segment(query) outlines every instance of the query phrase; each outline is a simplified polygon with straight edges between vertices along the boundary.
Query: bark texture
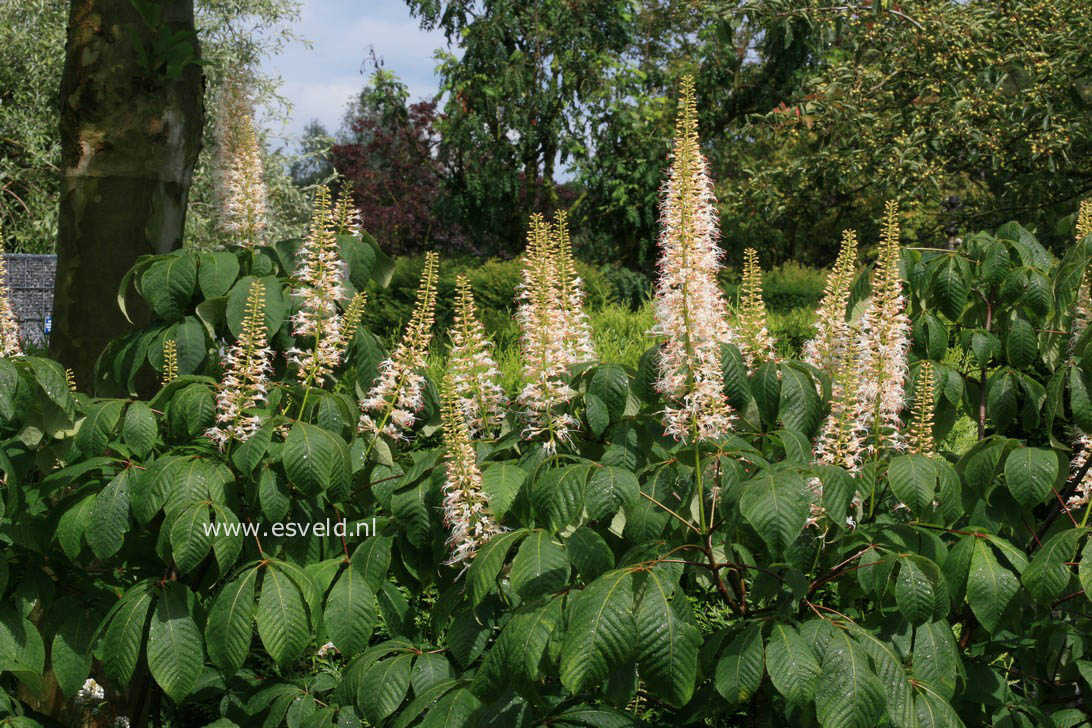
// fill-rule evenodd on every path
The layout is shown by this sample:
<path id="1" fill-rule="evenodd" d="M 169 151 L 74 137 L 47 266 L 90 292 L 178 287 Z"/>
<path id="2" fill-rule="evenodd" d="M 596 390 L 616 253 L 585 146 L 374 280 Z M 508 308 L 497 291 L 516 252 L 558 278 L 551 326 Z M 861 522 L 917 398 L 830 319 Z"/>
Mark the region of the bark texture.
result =
<path id="1" fill-rule="evenodd" d="M 129 326 L 118 307 L 115 296 L 121 279 L 141 254 L 164 253 L 180 246 L 192 173 L 200 149 L 203 114 L 203 77 L 198 63 L 199 49 L 194 29 L 194 0 L 72 0 L 60 97 L 62 168 L 57 267 L 50 354 L 74 371 L 80 389 L 95 389 L 94 363 L 107 343 Z M 164 36 L 177 39 L 170 52 L 162 51 Z M 151 17 L 138 13 L 137 6 L 151 7 Z"/>

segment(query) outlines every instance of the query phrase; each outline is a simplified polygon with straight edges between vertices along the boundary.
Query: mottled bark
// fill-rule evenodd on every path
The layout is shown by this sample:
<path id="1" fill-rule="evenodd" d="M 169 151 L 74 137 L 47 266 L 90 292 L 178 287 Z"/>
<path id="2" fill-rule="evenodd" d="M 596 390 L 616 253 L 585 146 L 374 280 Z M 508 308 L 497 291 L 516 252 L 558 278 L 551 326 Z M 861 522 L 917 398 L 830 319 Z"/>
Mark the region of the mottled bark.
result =
<path id="1" fill-rule="evenodd" d="M 106 343 L 129 326 L 115 303 L 119 281 L 141 254 L 166 252 L 180 246 L 192 172 L 201 145 L 203 83 L 196 35 L 184 36 L 186 46 L 171 57 L 157 57 L 155 41 L 163 33 L 194 32 L 194 0 L 163 0 L 138 4 L 161 7 L 160 18 L 141 18 L 132 0 L 72 0 L 60 97 L 61 108 L 62 172 L 57 269 L 50 354 L 72 369 L 81 388 L 92 389 L 94 364 Z"/>

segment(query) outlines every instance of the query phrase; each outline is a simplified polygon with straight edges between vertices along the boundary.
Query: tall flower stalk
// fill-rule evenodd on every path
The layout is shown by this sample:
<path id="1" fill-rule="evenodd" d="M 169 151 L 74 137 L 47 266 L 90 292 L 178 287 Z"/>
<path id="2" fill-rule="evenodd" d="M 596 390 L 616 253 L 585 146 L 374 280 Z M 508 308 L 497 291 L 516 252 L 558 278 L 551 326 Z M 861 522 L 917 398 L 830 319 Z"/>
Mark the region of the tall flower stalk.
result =
<path id="1" fill-rule="evenodd" d="M 222 88 L 215 117 L 215 192 L 218 204 L 217 219 L 220 229 L 231 235 L 244 247 L 253 247 L 258 244 L 266 223 L 266 189 L 262 178 L 263 168 L 259 142 L 254 128 L 252 107 L 243 77 L 237 74 L 229 77 Z"/>
<path id="2" fill-rule="evenodd" d="M 381 433 L 395 439 L 407 439 L 406 432 L 413 427 L 424 402 L 425 377 L 423 373 L 431 340 L 436 302 L 436 291 L 438 275 L 438 253 L 429 251 L 426 256 L 413 312 L 403 337 L 390 356 L 380 364 L 377 379 L 365 398 L 360 401 L 361 415 L 358 428 L 361 432 Z"/>
<path id="3" fill-rule="evenodd" d="M 1070 326 L 1070 348 L 1071 354 L 1086 331 L 1092 317 L 1092 280 L 1087 265 L 1081 277 L 1076 298 L 1072 307 L 1072 314 Z M 1073 457 L 1070 464 L 1070 476 L 1075 477 L 1083 471 L 1088 460 L 1092 455 L 1092 436 L 1075 427 L 1073 435 Z M 1092 500 L 1092 469 L 1088 469 L 1084 474 L 1066 505 L 1071 511 L 1086 505 Z M 1076 240 L 1079 242 L 1092 233 L 1092 200 L 1085 200 L 1080 203 L 1076 228 Z"/>
<path id="4" fill-rule="evenodd" d="M 451 393 L 458 410 L 463 415 L 470 438 L 490 437 L 497 432 L 503 418 L 506 399 L 504 391 L 499 382 L 500 374 L 497 364 L 492 355 L 493 346 L 476 314 L 473 294 L 469 281 L 464 274 L 456 277 L 456 294 L 454 323 L 450 335 L 451 344 L 448 365 Z"/>
<path id="5" fill-rule="evenodd" d="M 177 348 L 177 344 L 175 339 L 169 339 L 164 342 L 163 349 L 163 361 L 162 384 L 167 385 L 179 376 Z"/>
<path id="6" fill-rule="evenodd" d="M 671 168 L 661 196 L 659 244 L 661 255 L 653 305 L 656 321 L 653 333 L 663 338 L 656 389 L 668 400 L 663 413 L 665 432 L 680 441 L 693 442 L 721 437 L 729 431 L 733 415 L 723 390 L 720 345 L 735 339 L 727 324 L 727 305 L 716 279 L 723 255 L 716 242 L 719 234 L 716 202 L 705 159 L 700 152 L 693 78 L 685 77 L 682 82 Z"/>
<path id="7" fill-rule="evenodd" d="M 4 256 L 5 250 L 2 227 L 0 227 L 0 356 L 6 357 L 22 355 L 19 325 L 12 306 L 8 285 L 8 276 Z"/>
<path id="8" fill-rule="evenodd" d="M 265 288 L 263 282 L 255 281 L 251 284 L 240 335 L 225 356 L 225 372 L 219 385 L 216 400 L 216 424 L 205 433 L 223 450 L 230 440 L 245 441 L 261 427 L 261 418 L 248 412 L 266 401 L 273 352 L 267 343 L 264 300 Z"/>
<path id="9" fill-rule="evenodd" d="M 900 250 L 899 246 L 900 232 L 897 203 L 890 201 L 886 206 L 878 259 L 873 273 L 871 302 L 860 320 L 859 365 L 862 373 L 858 399 L 859 426 L 866 434 L 866 453 L 873 457 L 885 449 L 900 451 L 906 447 L 902 431 L 901 413 L 904 407 L 910 337 L 910 321 L 905 311 L 906 307 L 899 270 Z"/>
<path id="10" fill-rule="evenodd" d="M 441 412 L 443 425 L 443 438 L 446 451 L 446 477 L 443 487 L 443 520 L 450 533 L 448 543 L 452 552 L 447 564 L 468 566 L 478 549 L 491 538 L 504 530 L 494 518 L 482 488 L 482 478 L 466 420 L 454 391 L 454 385 L 449 376 L 444 383 Z"/>
<path id="11" fill-rule="evenodd" d="M 921 362 L 914 390 L 914 400 L 908 430 L 908 452 L 930 456 L 935 455 L 936 451 L 933 433 L 935 422 L 935 371 L 932 362 L 925 360 Z"/>
<path id="12" fill-rule="evenodd" d="M 768 330 L 767 314 L 762 293 L 762 270 L 758 260 L 758 252 L 751 247 L 744 250 L 744 263 L 739 312 L 737 323 L 738 339 L 742 356 L 748 371 L 753 372 L 761 362 L 776 360 L 775 342 Z"/>
<path id="13" fill-rule="evenodd" d="M 857 263 L 858 245 L 855 230 L 844 230 L 842 238 L 840 251 L 832 270 L 827 279 L 823 295 L 815 315 L 816 335 L 806 343 L 803 349 L 804 361 L 831 375 L 856 358 L 855 353 L 856 341 L 850 325 L 847 321 L 851 288 Z"/>
<path id="14" fill-rule="evenodd" d="M 292 348 L 288 350 L 289 362 L 296 368 L 299 381 L 306 386 L 313 384 L 321 385 L 325 377 L 334 371 L 340 362 L 342 335 L 337 305 L 346 298 L 344 275 L 328 193 L 321 185 L 316 192 L 309 233 L 298 253 L 299 266 L 294 274 L 300 286 L 292 292 L 301 302 L 298 310 L 292 317 L 293 335 L 310 340 L 310 349 Z"/>
<path id="15" fill-rule="evenodd" d="M 585 294 L 582 281 L 577 274 L 565 210 L 557 210 L 552 230 L 552 240 L 555 250 L 555 264 L 557 273 L 558 303 L 560 310 L 560 327 L 553 334 L 565 342 L 564 348 L 572 364 L 594 362 L 597 358 L 590 321 L 584 308 Z"/>
<path id="16" fill-rule="evenodd" d="M 566 309 L 561 300 L 556 240 L 550 226 L 540 214 L 533 214 L 530 219 L 526 249 L 522 261 L 521 281 L 517 291 L 517 319 L 521 332 L 520 342 L 523 361 L 522 376 L 523 386 L 517 398 L 527 424 L 523 434 L 528 440 L 546 435 L 545 448 L 547 452 L 554 452 L 559 444 L 569 442 L 579 422 L 563 408 L 576 393 L 566 381 L 568 365 L 575 363 L 570 342 L 562 334 L 567 330 Z"/>

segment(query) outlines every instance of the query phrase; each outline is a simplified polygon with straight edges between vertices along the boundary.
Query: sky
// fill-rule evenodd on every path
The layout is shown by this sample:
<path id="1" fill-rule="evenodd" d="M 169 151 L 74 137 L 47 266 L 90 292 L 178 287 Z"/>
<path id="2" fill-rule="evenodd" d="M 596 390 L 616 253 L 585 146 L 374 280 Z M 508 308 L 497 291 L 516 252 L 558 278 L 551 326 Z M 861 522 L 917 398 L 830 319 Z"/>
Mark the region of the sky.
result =
<path id="1" fill-rule="evenodd" d="M 447 45 L 442 32 L 424 32 L 409 14 L 404 0 L 303 0 L 300 23 L 294 28 L 296 34 L 311 42 L 310 50 L 302 43 L 293 43 L 278 55 L 264 61 L 262 72 L 282 79 L 281 93 L 292 103 L 291 118 L 278 133 L 289 139 L 298 139 L 310 119 L 319 119 L 331 134 L 338 129 L 347 101 L 359 92 L 371 71 L 364 63 L 372 48 L 387 69 L 395 72 L 408 87 L 411 100 L 432 96 L 437 90 L 434 51 Z"/>

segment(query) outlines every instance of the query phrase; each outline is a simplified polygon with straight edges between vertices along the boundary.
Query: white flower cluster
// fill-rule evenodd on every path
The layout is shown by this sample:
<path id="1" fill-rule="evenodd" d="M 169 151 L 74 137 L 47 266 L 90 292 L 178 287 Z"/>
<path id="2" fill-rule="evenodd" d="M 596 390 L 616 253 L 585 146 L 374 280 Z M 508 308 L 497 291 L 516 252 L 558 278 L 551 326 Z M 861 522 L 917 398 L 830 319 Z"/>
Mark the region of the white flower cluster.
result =
<path id="1" fill-rule="evenodd" d="M 102 701 L 105 697 L 105 692 L 103 687 L 92 678 L 87 678 L 84 683 L 73 698 L 73 702 L 78 706 L 87 706 Z"/>
<path id="2" fill-rule="evenodd" d="M 309 233 L 298 253 L 299 263 L 295 276 L 300 285 L 292 294 L 301 300 L 300 309 L 292 316 L 293 336 L 308 338 L 312 343 L 309 349 L 304 350 L 294 347 L 288 350 L 289 362 L 296 367 L 299 380 L 306 385 L 321 385 L 325 377 L 334 371 L 340 362 L 342 349 L 341 322 L 337 306 L 346 299 L 345 273 L 336 238 L 336 223 L 325 187 L 320 186 L 316 192 Z"/>
<path id="3" fill-rule="evenodd" d="M 448 371 L 457 408 L 463 415 L 471 439 L 494 436 L 503 419 L 506 397 L 500 382 L 500 373 L 492 354 L 492 344 L 476 314 L 473 295 L 469 281 L 463 274 L 456 278 L 456 295 L 454 324 L 450 334 L 451 344 L 448 365 Z"/>
<path id="4" fill-rule="evenodd" d="M 259 237 L 265 226 L 266 208 L 266 190 L 262 177 L 263 169 L 260 148 L 253 123 L 251 102 L 246 91 L 246 83 L 240 75 L 231 75 L 221 89 L 215 117 L 215 192 L 218 202 L 217 210 L 219 228 L 231 235 L 244 247 L 253 247 L 260 242 Z"/>
<path id="5" fill-rule="evenodd" d="M 583 290 L 572 263 L 564 215 L 559 215 L 555 225 L 551 226 L 537 213 L 530 218 L 526 250 L 523 257 L 522 278 L 517 290 L 517 321 L 521 330 L 522 374 L 523 386 L 517 398 L 527 422 L 523 435 L 529 440 L 546 434 L 545 449 L 553 452 L 559 443 L 569 442 L 579 423 L 574 416 L 560 409 L 576 394 L 566 381 L 569 367 L 595 360 L 594 348 L 582 305 Z"/>
<path id="6" fill-rule="evenodd" d="M 453 383 L 449 379 L 445 382 L 442 411 L 447 476 L 443 486 L 443 514 L 445 526 L 452 531 L 448 542 L 453 552 L 447 564 L 467 566 L 479 548 L 491 538 L 504 530 L 495 520 L 490 510 L 488 501 L 482 490 L 482 478 L 465 420 L 453 392 Z"/>
<path id="7" fill-rule="evenodd" d="M 8 357 L 21 355 L 20 333 L 18 323 L 11 304 L 7 282 L 6 266 L 3 258 L 4 250 L 2 228 L 0 228 L 0 356 Z"/>
<path id="8" fill-rule="evenodd" d="M 902 428 L 901 413 L 904 408 L 911 326 L 906 311 L 906 300 L 903 294 L 899 266 L 900 253 L 899 244 L 900 232 L 897 203 L 889 201 L 886 206 L 878 258 L 872 278 L 872 293 L 870 302 L 859 323 L 858 366 L 862 373 L 858 395 L 858 426 L 866 434 L 865 451 L 870 455 L 885 449 L 900 451 L 906 447 Z"/>
<path id="9" fill-rule="evenodd" d="M 377 380 L 359 405 L 362 412 L 357 428 L 362 432 L 382 433 L 396 439 L 406 439 L 406 432 L 414 426 L 417 414 L 424 405 L 423 394 L 426 380 L 422 372 L 426 366 L 426 359 L 431 340 L 437 292 L 438 256 L 437 252 L 428 252 L 426 256 L 413 312 L 403 337 L 389 357 L 380 364 Z"/>
<path id="10" fill-rule="evenodd" d="M 717 281 L 722 254 L 718 244 L 719 222 L 712 182 L 699 146 L 693 79 L 683 79 L 672 162 L 660 201 L 660 275 L 656 285 L 653 304 L 656 321 L 653 333 L 664 338 L 656 387 L 669 401 L 663 413 L 666 433 L 682 441 L 717 439 L 729 431 L 733 415 L 724 393 L 720 346 L 736 339 L 727 322 L 727 305 Z"/>
<path id="11" fill-rule="evenodd" d="M 748 247 L 745 251 L 739 312 L 737 326 L 738 340 L 742 356 L 749 373 L 753 373 L 760 364 L 767 361 L 776 361 L 775 341 L 768 331 L 767 314 L 762 294 L 762 271 L 759 264 L 757 250 Z"/>
<path id="12" fill-rule="evenodd" d="M 219 385 L 216 400 L 216 425 L 206 431 L 206 435 L 213 439 L 222 450 L 230 440 L 245 441 L 261 427 L 261 417 L 247 413 L 266 401 L 269 378 L 272 372 L 272 350 L 267 344 L 264 301 L 265 289 L 263 282 L 255 280 L 251 285 L 241 332 L 235 343 L 227 351 L 224 363 L 224 374 Z"/>
<path id="13" fill-rule="evenodd" d="M 1073 305 L 1070 329 L 1070 351 L 1074 349 L 1092 320 L 1092 287 L 1088 267 L 1081 278 L 1076 299 Z M 1079 428 L 1075 428 L 1073 447 L 1074 456 L 1070 464 L 1070 475 L 1075 478 L 1084 467 L 1092 453 L 1092 436 L 1083 432 Z M 1074 493 L 1067 501 L 1066 505 L 1069 510 L 1074 510 L 1088 504 L 1092 498 L 1092 469 L 1089 469 L 1077 485 Z M 1080 204 L 1076 229 L 1076 238 L 1079 242 L 1092 233 L 1092 201 L 1086 200 Z"/>

